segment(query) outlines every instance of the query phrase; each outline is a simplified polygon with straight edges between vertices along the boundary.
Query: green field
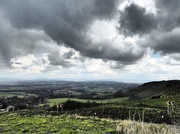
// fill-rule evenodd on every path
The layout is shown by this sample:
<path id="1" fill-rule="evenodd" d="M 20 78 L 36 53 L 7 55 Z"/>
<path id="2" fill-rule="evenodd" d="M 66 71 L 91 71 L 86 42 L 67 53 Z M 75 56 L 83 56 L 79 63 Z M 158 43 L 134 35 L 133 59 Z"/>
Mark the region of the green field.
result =
<path id="1" fill-rule="evenodd" d="M 20 98 L 22 98 L 26 96 L 36 96 L 38 95 L 32 94 L 28 94 L 30 93 L 26 94 L 25 92 L 0 92 L 0 97 L 12 97 L 16 96 Z"/>
<path id="2" fill-rule="evenodd" d="M 20 98 L 24 97 L 25 95 L 25 93 L 23 92 L 1 92 L 0 95 L 0 97 L 11 97 L 16 96 Z"/>
<path id="3" fill-rule="evenodd" d="M 71 100 L 81 102 L 89 102 L 104 103 L 121 103 L 129 98 L 125 97 L 123 98 L 119 98 L 111 99 L 97 100 L 92 100 L 82 99 L 68 98 L 60 98 L 52 99 L 48 99 L 48 102 L 50 106 L 53 106 L 55 102 L 57 104 L 66 102 L 67 100 Z"/>

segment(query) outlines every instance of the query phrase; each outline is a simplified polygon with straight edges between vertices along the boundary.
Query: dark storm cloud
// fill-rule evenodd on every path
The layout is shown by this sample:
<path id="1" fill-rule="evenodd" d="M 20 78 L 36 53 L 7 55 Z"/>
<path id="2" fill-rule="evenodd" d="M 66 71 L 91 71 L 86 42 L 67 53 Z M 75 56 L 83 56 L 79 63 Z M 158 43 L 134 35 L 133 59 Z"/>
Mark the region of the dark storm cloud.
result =
<path id="1" fill-rule="evenodd" d="M 172 12 L 177 11 L 180 9 L 178 9 L 180 5 L 180 1 L 178 0 L 155 0 L 156 6 L 161 12 L 163 10 L 169 13 L 174 13 Z"/>
<path id="2" fill-rule="evenodd" d="M 3 64 L 8 64 L 8 61 L 7 63 L 6 59 L 10 59 L 10 55 L 12 54 L 9 54 L 10 53 L 12 52 L 9 52 L 9 46 L 4 45 L 7 43 L 4 41 L 4 38 L 1 32 L 0 33 L 0 45 L 1 43 L 0 47 L 1 45 L 0 54 L 0 58 L 1 64 L 0 62 L 1 66 Z M 7 53 L 8 51 L 8 54 Z"/>
<path id="3" fill-rule="evenodd" d="M 172 29 L 178 27 L 176 26 L 180 26 L 180 1 L 178 0 L 155 0 L 155 2 L 157 9 L 158 15 L 157 13 L 160 28 L 164 30 L 168 30 L 171 31 Z"/>
<path id="4" fill-rule="evenodd" d="M 11 49 L 11 45 L 7 45 L 10 44 L 10 41 L 12 37 L 11 34 L 7 33 L 9 32 L 13 32 L 14 31 L 10 31 L 7 27 L 8 26 L 4 25 L 6 22 L 5 20 L 1 18 L 1 14 L 0 17 L 0 67 L 4 66 L 4 65 L 6 66 L 10 66 L 9 62 L 10 58 L 12 58 L 14 54 L 13 49 Z"/>
<path id="5" fill-rule="evenodd" d="M 116 0 L 55 0 L 51 1 L 47 0 L 27 0 L 29 1 L 19 0 L 14 1 L 12 0 L 2 0 L 0 3 L 0 7 L 3 11 L 4 15 L 9 20 L 12 25 L 18 29 L 34 29 L 43 30 L 49 37 L 55 41 L 60 44 L 64 44 L 67 46 L 79 51 L 81 55 L 92 58 L 98 58 L 121 61 L 125 64 L 127 59 L 129 63 L 130 62 L 134 62 L 138 60 L 138 59 L 142 57 L 143 53 L 132 53 L 133 50 L 129 51 L 122 50 L 112 47 L 111 43 L 103 42 L 101 44 L 95 43 L 88 37 L 87 33 L 90 27 L 95 20 L 107 20 L 112 19 L 117 12 L 118 12 L 117 7 L 120 1 Z M 52 61 L 56 58 L 50 56 L 51 64 L 56 65 L 61 65 L 62 61 Z M 142 15 L 144 22 L 145 25 L 149 19 Z M 148 30 L 150 28 L 145 28 L 144 32 Z M 147 14 L 148 17 L 151 17 L 151 15 Z"/>
<path id="6" fill-rule="evenodd" d="M 141 35 L 149 33 L 153 29 L 157 27 L 157 22 L 154 15 L 150 13 L 146 13 L 146 9 L 135 4 L 130 4 L 132 5 L 127 6 L 123 12 L 120 12 L 120 21 L 119 19 L 120 27 L 117 29 L 126 36 L 132 36 L 137 34 Z"/>
<path id="7" fill-rule="evenodd" d="M 11 65 L 10 60 L 15 57 L 22 56 L 34 53 L 34 54 L 39 53 L 46 50 L 48 48 L 42 47 L 39 44 L 40 41 L 49 41 L 50 39 L 46 36 L 45 36 L 40 32 L 38 32 L 30 30 L 23 30 L 25 29 L 19 30 L 17 29 L 12 27 L 7 20 L 3 18 L 2 14 L 0 14 L 0 64 L 1 62 L 0 66 L 5 66 L 3 65 L 10 67 Z"/>
<path id="8" fill-rule="evenodd" d="M 155 14 L 151 13 L 147 13 L 145 8 L 139 6 L 135 4 L 134 3 L 125 7 L 124 11 L 121 11 L 120 14 L 119 22 L 120 26 L 119 25 L 118 30 L 126 36 L 130 36 L 139 35 L 144 38 L 143 41 L 144 39 L 143 45 L 144 43 L 147 48 L 151 48 L 154 52 L 159 52 L 163 55 L 169 55 L 180 53 L 180 43 L 179 45 L 180 39 L 180 8 L 180 0 L 155 0 L 155 4 L 157 13 Z"/>
<path id="9" fill-rule="evenodd" d="M 153 34 L 151 38 L 150 36 L 149 42 L 149 46 L 156 52 L 161 52 L 161 54 L 168 54 L 179 53 L 180 51 L 180 29 L 176 29 L 178 30 L 175 30 L 171 32 L 167 32 L 163 33 L 163 32 L 154 33 L 154 36 Z"/>
<path id="10" fill-rule="evenodd" d="M 168 54 L 179 53 L 180 51 L 180 29 L 179 30 L 180 24 L 180 1 L 178 0 L 155 0 L 155 3 L 157 8 L 157 12 L 158 30 L 157 28 L 156 32 L 152 32 L 149 39 L 147 40 L 146 44 L 149 44 L 149 47 L 155 51 L 156 52 L 162 52 L 160 53 L 164 55 Z M 172 58 L 174 58 L 173 55 Z"/>
<path id="11" fill-rule="evenodd" d="M 144 54 L 144 51 L 140 51 L 142 50 L 136 52 L 132 52 L 134 51 L 134 47 L 133 44 L 132 44 L 128 42 L 123 42 L 125 43 L 123 45 L 127 46 L 127 49 L 119 48 L 115 46 L 111 46 L 110 48 L 110 43 L 108 42 L 102 42 L 98 44 L 95 45 L 97 46 L 96 49 L 93 47 L 88 49 L 88 52 L 84 53 L 81 53 L 85 56 L 90 55 L 95 58 L 108 59 L 116 61 L 119 61 L 124 64 L 130 64 L 135 62 L 141 58 Z"/>
<path id="12" fill-rule="evenodd" d="M 79 44 L 84 43 L 82 38 L 87 29 L 89 24 L 96 18 L 107 19 L 111 18 L 116 8 L 117 0 L 90 0 L 92 1 L 86 0 L 65 0 L 67 1 L 61 0 L 56 0 L 52 1 L 46 0 L 31 0 L 27 1 L 21 0 L 16 1 L 8 0 L 0 3 L 6 14 L 8 18 L 15 27 L 22 28 L 37 28 L 42 29 L 53 39 L 58 42 L 62 42 L 71 47 L 76 49 L 80 49 Z"/>

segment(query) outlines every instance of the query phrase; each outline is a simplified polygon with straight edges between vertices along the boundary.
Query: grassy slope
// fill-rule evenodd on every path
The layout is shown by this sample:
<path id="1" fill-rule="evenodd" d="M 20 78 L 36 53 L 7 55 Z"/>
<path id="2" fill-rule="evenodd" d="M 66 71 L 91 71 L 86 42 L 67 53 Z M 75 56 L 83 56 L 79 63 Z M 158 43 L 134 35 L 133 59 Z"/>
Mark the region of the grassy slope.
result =
<path id="1" fill-rule="evenodd" d="M 74 115 L 64 116 L 50 116 L 52 115 L 44 116 L 34 115 L 30 117 L 26 116 L 18 116 L 15 114 L 5 114 L 0 116 L 0 133 L 2 134 L 11 133 L 9 134 L 20 133 L 32 133 L 36 134 L 41 133 L 41 134 L 46 133 L 70 134 L 71 133 L 75 134 L 78 133 L 84 134 L 89 133 L 93 134 L 106 133 L 112 133 L 116 131 L 116 124 L 109 121 L 104 121 L 97 119 L 98 120 L 91 119 L 81 118 Z"/>
<path id="2" fill-rule="evenodd" d="M 36 115 L 26 116 L 29 114 L 23 115 L 19 113 L 3 113 L 5 114 L 0 114 L 0 133 L 3 134 L 11 134 L 18 133 L 16 134 L 27 133 L 27 134 L 34 133 L 38 134 L 40 133 L 67 134 L 71 133 L 76 134 L 80 133 L 83 134 L 112 134 L 123 133 L 130 134 L 135 133 L 148 134 L 152 134 L 156 133 L 161 134 L 179 134 L 179 128 L 175 126 L 169 126 L 164 124 L 160 124 L 160 125 L 148 123 L 138 122 L 130 120 L 118 120 L 102 119 L 91 117 L 85 117 L 73 115 L 67 115 L 53 116 L 49 115 L 45 116 Z"/>
<path id="3" fill-rule="evenodd" d="M 162 95 L 166 95 L 168 96 L 170 95 L 174 97 L 174 96 L 179 95 L 180 95 L 180 81 L 176 80 L 172 80 L 170 81 L 166 81 L 152 82 L 146 83 L 132 90 L 127 92 L 127 94 L 131 96 L 132 95 L 138 95 L 141 99 L 150 98 L 154 96 Z"/>

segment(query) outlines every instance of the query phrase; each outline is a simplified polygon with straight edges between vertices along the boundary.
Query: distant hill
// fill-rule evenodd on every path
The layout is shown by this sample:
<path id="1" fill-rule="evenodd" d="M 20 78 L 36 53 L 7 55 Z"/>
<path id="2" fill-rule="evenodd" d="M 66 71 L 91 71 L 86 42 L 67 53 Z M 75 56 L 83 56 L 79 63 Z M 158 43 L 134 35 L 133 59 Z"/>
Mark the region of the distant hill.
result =
<path id="1" fill-rule="evenodd" d="M 174 97 L 178 95 L 180 95 L 180 80 L 170 80 L 168 81 L 159 81 L 146 83 L 137 87 L 134 89 L 128 91 L 127 94 L 129 97 L 130 95 L 130 99 L 141 99 L 157 97 L 164 96 L 172 97 L 172 96 Z"/>

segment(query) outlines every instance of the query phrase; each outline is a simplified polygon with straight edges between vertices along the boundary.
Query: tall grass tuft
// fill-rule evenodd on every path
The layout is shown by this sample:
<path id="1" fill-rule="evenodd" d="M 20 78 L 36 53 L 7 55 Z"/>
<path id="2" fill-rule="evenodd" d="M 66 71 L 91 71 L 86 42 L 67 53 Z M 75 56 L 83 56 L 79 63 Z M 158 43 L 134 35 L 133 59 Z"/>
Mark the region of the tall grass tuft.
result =
<path id="1" fill-rule="evenodd" d="M 178 126 L 174 126 L 163 124 L 157 124 L 149 123 L 139 122 L 131 120 L 122 120 L 117 126 L 117 130 L 118 134 L 179 134 L 180 132 L 180 130 L 176 127 Z"/>

